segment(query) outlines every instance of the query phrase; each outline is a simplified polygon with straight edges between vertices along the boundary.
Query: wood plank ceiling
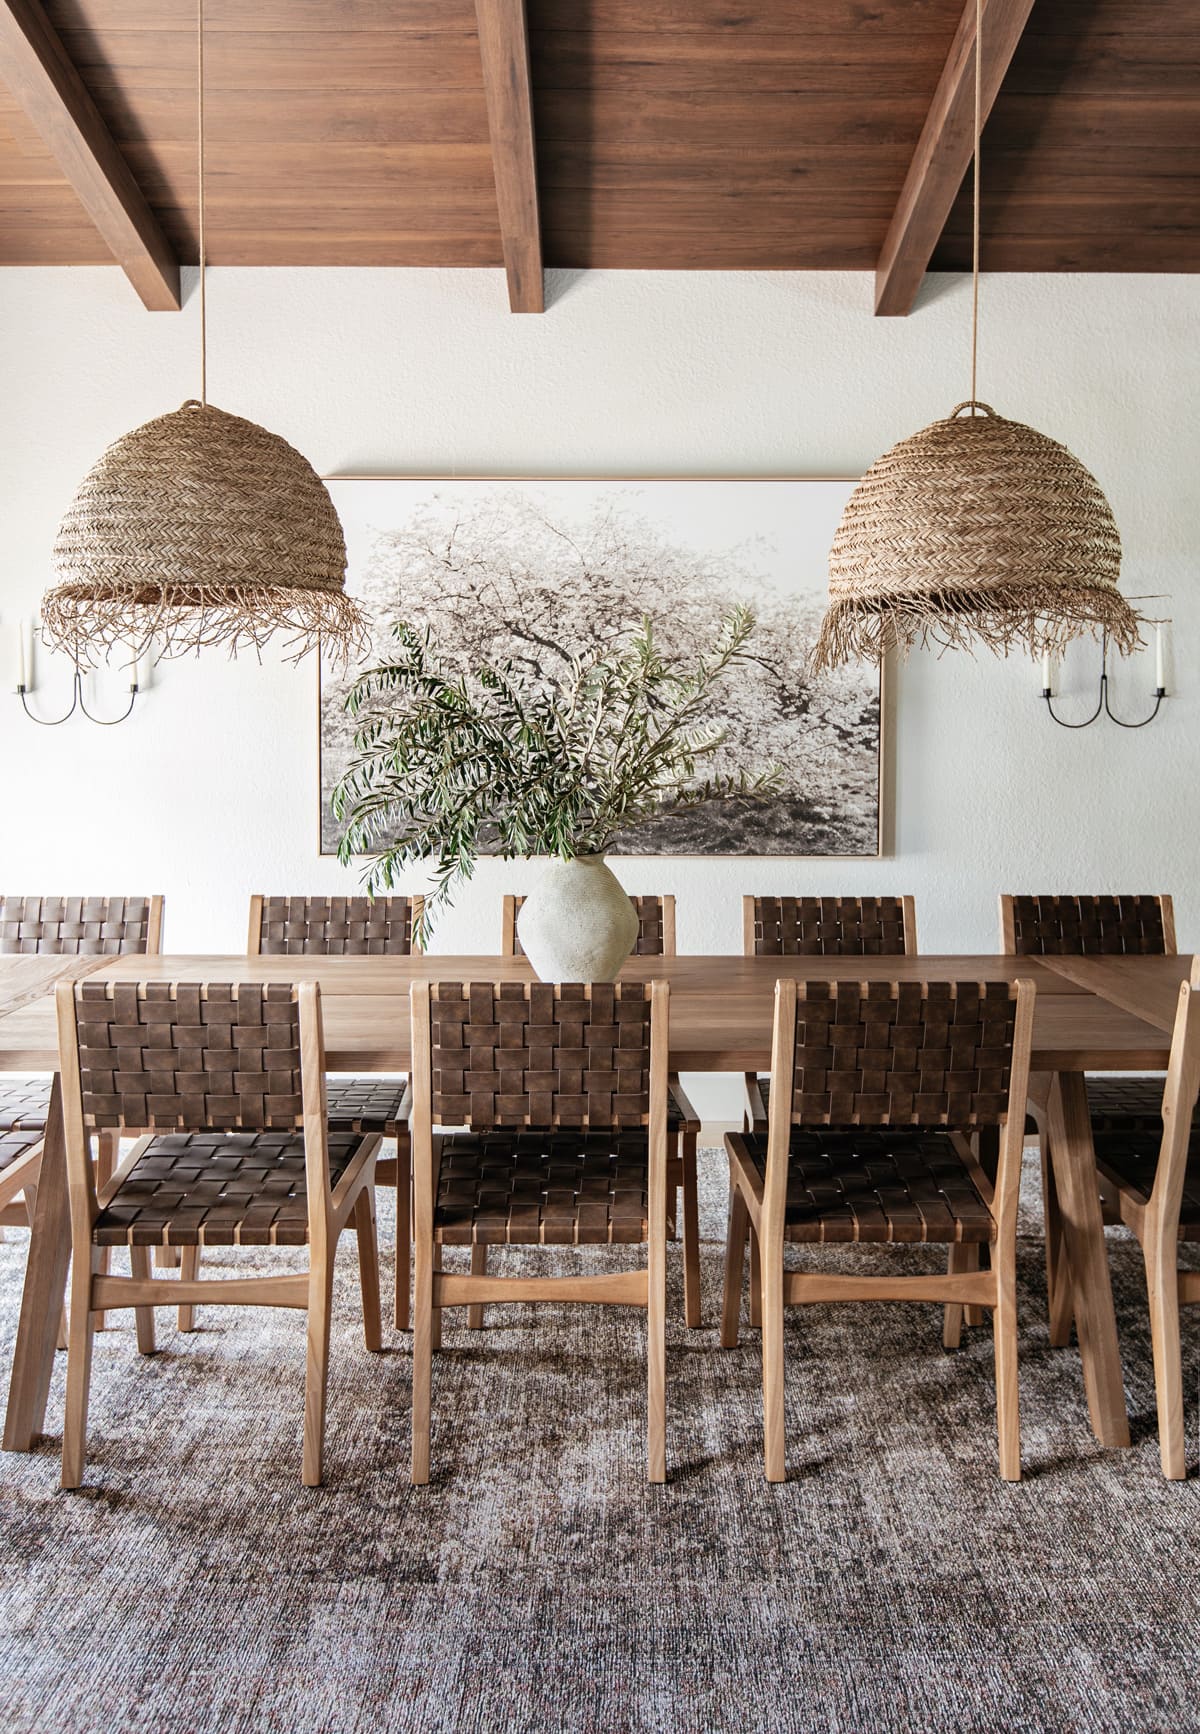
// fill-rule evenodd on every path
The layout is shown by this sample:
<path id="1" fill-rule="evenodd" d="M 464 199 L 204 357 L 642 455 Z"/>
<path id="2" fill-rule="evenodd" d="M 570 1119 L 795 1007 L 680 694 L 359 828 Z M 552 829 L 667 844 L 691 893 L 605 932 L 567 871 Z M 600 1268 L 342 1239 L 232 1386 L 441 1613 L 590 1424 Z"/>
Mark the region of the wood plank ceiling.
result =
<path id="1" fill-rule="evenodd" d="M 964 0 L 526 0 L 542 254 L 547 267 L 875 269 L 964 12 Z M 504 265 L 497 197 L 505 159 L 511 210 L 520 211 L 520 140 L 491 133 L 474 0 L 207 0 L 208 252 L 213 265 Z M 984 133 L 983 262 L 991 270 L 1200 270 L 1200 4 L 1195 0 L 1035 0 Z M 177 259 L 196 260 L 195 0 L 45 0 L 44 9 Z M 114 255 L 14 93 L 19 83 L 0 53 L 0 216 L 0 264 L 111 264 Z M 932 253 L 933 268 L 959 270 L 969 264 L 970 212 L 964 187 Z M 500 45 L 519 0 L 479 0 Z"/>

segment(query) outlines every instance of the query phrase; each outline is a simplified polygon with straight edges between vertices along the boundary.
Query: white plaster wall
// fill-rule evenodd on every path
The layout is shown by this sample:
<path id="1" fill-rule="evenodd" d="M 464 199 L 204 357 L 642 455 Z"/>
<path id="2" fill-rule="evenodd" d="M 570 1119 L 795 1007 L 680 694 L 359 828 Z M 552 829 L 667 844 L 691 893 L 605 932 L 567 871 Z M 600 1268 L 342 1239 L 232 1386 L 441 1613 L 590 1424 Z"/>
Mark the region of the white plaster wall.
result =
<path id="1" fill-rule="evenodd" d="M 932 278 L 912 318 L 875 321 L 867 275 L 559 273 L 545 317 L 510 316 L 499 272 L 242 269 L 210 273 L 210 398 L 287 436 L 323 471 L 856 474 L 894 440 L 945 413 L 966 394 L 968 287 L 960 278 Z M 998 888 L 1172 890 L 1183 948 L 1200 945 L 1197 687 L 1199 281 L 1191 276 L 990 277 L 984 281 L 980 395 L 1065 442 L 1092 468 L 1111 498 L 1124 539 L 1126 592 L 1171 592 L 1171 699 L 1154 727 L 1135 734 L 1100 725 L 1073 735 L 1048 722 L 1030 662 L 916 655 L 894 681 L 895 851 L 880 862 L 620 861 L 630 891 L 675 890 L 682 950 L 737 951 L 742 890 L 915 892 L 923 950 L 994 949 Z M 160 667 L 133 720 L 119 728 L 35 729 L 0 683 L 0 886 L 8 892 L 162 890 L 167 896 L 166 942 L 173 951 L 238 950 L 251 890 L 351 890 L 355 876 L 317 856 L 315 672 L 206 656 Z M 36 608 L 56 526 L 76 483 L 110 439 L 196 393 L 198 312 L 194 293 L 181 315 L 146 314 L 116 270 L 0 270 L 0 628 Z M 440 929 L 440 949 L 494 948 L 501 890 L 529 888 L 529 868 L 489 862 Z M 1140 712 L 1154 675 L 1146 656 L 1115 670 L 1114 701 Z M 1090 645 L 1074 652 L 1065 674 L 1080 711 L 1099 656 Z M 53 708 L 65 693 L 65 664 L 42 653 L 37 701 Z M 697 1093 L 710 1113 L 732 1098 L 714 1085 Z M 119 678 L 100 677 L 99 702 L 119 698 Z"/>

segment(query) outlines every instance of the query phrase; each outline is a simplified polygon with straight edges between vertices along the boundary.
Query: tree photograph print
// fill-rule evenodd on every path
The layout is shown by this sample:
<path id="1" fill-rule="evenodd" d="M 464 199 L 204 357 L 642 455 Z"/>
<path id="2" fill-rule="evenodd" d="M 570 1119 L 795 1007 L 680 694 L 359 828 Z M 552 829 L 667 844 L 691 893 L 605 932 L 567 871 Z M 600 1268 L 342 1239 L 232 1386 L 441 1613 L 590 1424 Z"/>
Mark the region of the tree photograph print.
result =
<path id="1" fill-rule="evenodd" d="M 717 774 L 778 762 L 785 773 L 779 794 L 766 800 L 698 806 L 620 834 L 612 854 L 871 857 L 880 851 L 881 679 L 875 665 L 858 664 L 814 677 L 807 666 L 825 604 L 828 548 L 853 482 L 799 480 L 575 480 L 334 478 L 329 485 L 346 533 L 349 557 L 347 586 L 371 618 L 371 647 L 363 660 L 347 670 L 322 668 L 320 692 L 321 849 L 334 853 L 342 830 L 330 807 L 333 789 L 354 758 L 354 722 L 345 700 L 358 673 L 391 657 L 393 625 L 400 620 L 431 629 L 440 655 L 469 669 L 507 659 L 521 675 L 553 689 L 578 655 L 594 651 L 648 617 L 663 651 L 695 658 L 711 650 L 730 606 L 749 603 L 757 621 L 743 660 L 730 670 L 715 696 L 712 720 L 724 726 L 724 741 L 706 768 Z"/>

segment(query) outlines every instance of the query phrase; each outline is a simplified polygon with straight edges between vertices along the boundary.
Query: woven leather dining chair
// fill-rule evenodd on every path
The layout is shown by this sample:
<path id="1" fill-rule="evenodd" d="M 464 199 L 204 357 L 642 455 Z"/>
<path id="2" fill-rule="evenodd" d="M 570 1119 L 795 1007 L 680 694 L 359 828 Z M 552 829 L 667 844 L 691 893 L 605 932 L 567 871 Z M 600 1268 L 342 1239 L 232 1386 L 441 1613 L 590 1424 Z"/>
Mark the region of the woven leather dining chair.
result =
<path id="1" fill-rule="evenodd" d="M 783 1306 L 863 1300 L 969 1302 L 993 1309 L 1000 1476 L 1020 1479 L 1016 1312 L 1016 1226 L 1035 989 L 1031 983 L 785 981 L 776 984 L 768 1133 L 727 1133 L 731 1197 L 721 1334 L 722 1346 L 737 1346 L 746 1220 L 753 1225 L 761 1247 L 764 1452 L 767 1481 L 785 1479 Z M 952 1252 L 948 1274 L 860 1276 L 784 1269 L 784 1245 L 946 1244 Z M 970 1135 L 985 1125 L 1001 1128 L 999 1165 L 994 1186 L 971 1150 Z M 991 1246 L 990 1268 L 964 1271 L 957 1256 L 973 1243 Z"/>
<path id="2" fill-rule="evenodd" d="M 999 895 L 1001 952 L 1007 956 L 1074 955 L 1078 956 L 1177 955 L 1173 902 L 1169 895 Z M 1037 1135 L 1042 1173 L 1045 1225 L 1045 1251 L 1051 1347 L 1069 1345 L 1073 1318 L 1073 1292 L 1067 1269 L 1061 1214 L 1051 1158 L 1045 1101 L 1030 1099 L 1031 1130 Z M 1094 1124 L 1132 1131 L 1161 1123 L 1162 1083 L 1159 1078 L 1086 1079 L 1088 1103 Z"/>
<path id="3" fill-rule="evenodd" d="M 0 896 L 0 955 L 158 955 L 161 948 L 164 897 Z M 0 1226 L 32 1224 L 52 1080 L 0 1075 Z M 112 1176 L 118 1152 L 118 1139 L 107 1132 L 96 1140 L 97 1182 L 102 1185 Z M 104 1328 L 103 1316 L 96 1321 L 96 1328 Z"/>
<path id="4" fill-rule="evenodd" d="M 414 1205 L 415 1225 L 412 1482 L 424 1485 L 430 1473 L 432 1360 L 443 1307 L 481 1302 L 590 1302 L 637 1306 L 647 1310 L 648 1476 L 653 1483 L 665 1480 L 665 1312 L 666 1308 L 668 984 L 414 983 L 412 987 Z M 443 1274 L 438 1267 L 443 1246 L 484 1244 L 565 1248 L 646 1245 L 646 1262 L 638 1268 L 592 1275 Z"/>
<path id="5" fill-rule="evenodd" d="M 682 1222 L 685 1322 L 691 1329 L 702 1326 L 697 1151 L 702 1122 L 686 1094 L 677 1073 L 669 1076 L 668 1121 L 671 1148 L 668 1169 L 669 1224 L 672 1235 L 675 1231 L 676 1199 L 682 1197 Z M 638 917 L 638 935 L 634 955 L 676 957 L 676 902 L 673 894 L 630 897 Z M 501 955 L 508 957 L 523 955 L 516 919 L 525 900 L 522 896 L 505 895 L 503 902 Z M 486 1271 L 486 1247 L 479 1247 L 474 1255 L 478 1272 Z M 472 1323 L 482 1323 L 482 1309 L 472 1309 Z"/>
<path id="6" fill-rule="evenodd" d="M 1167 1479 L 1186 1478 L 1179 1305 L 1200 1303 L 1200 1272 L 1179 1267 L 1179 1242 L 1200 1242 L 1200 1120 L 1196 1119 L 1200 1085 L 1200 959 L 1194 959 L 1189 980 L 1181 985 L 1167 1074 L 1154 1126 L 1093 1116 L 1093 1135 L 1107 1220 L 1123 1222 L 1135 1235 L 1143 1254 L 1149 1302 L 1162 1472 Z"/>
<path id="7" fill-rule="evenodd" d="M 319 986 L 82 982 L 56 989 L 72 1242 L 71 1293 L 62 1486 L 76 1489 L 83 1477 L 94 1318 L 100 1308 L 133 1307 L 140 1352 L 154 1352 L 153 1307 L 204 1302 L 298 1308 L 307 1312 L 307 1356 L 302 1478 L 307 1486 L 321 1482 L 334 1264 L 339 1235 L 351 1222 L 357 1231 L 365 1338 L 368 1351 L 382 1349 L 373 1171 L 380 1135 L 328 1128 Z M 150 1247 L 155 1246 L 308 1246 L 309 1266 L 305 1273 L 231 1278 L 160 1278 L 151 1273 Z M 98 1192 L 88 1146 L 97 1131 L 151 1128 Z M 116 1244 L 130 1249 L 131 1276 L 104 1275 L 99 1268 L 101 1251 Z"/>
<path id="8" fill-rule="evenodd" d="M 421 951 L 413 938 L 424 900 L 421 896 L 348 897 L 301 897 L 252 895 L 250 904 L 247 950 L 251 956 L 408 956 Z M 330 1125 L 335 1129 L 378 1133 L 396 1143 L 396 1158 L 376 1161 L 376 1181 L 396 1186 L 396 1258 L 394 1292 L 394 1318 L 397 1329 L 408 1330 L 410 1320 L 411 1254 L 411 1163 L 408 1121 L 411 1110 L 411 1093 L 405 1076 L 365 1075 L 361 1077 L 330 1077 L 326 1084 Z"/>
<path id="9" fill-rule="evenodd" d="M 744 896 L 742 900 L 744 956 L 896 956 L 917 954 L 915 903 L 913 896 L 884 897 Z M 767 1132 L 771 1081 L 768 1075 L 746 1073 L 745 1080 L 747 1098 L 746 1127 L 764 1138 Z M 753 1327 L 760 1325 L 759 1250 L 753 1228 L 748 1225 L 750 1244 L 750 1314 Z"/>

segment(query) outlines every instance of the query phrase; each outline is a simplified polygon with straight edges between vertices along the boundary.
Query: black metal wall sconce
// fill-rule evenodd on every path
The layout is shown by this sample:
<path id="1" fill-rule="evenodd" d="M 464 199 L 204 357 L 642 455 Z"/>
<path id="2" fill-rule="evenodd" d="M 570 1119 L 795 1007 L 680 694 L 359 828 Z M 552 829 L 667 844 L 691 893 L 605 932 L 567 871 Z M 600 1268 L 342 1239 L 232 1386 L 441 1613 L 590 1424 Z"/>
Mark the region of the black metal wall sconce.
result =
<path id="1" fill-rule="evenodd" d="M 1077 721 L 1069 721 L 1058 715 L 1054 708 L 1054 666 L 1048 650 L 1042 657 L 1042 695 L 1050 716 L 1059 726 L 1070 729 L 1081 729 L 1089 726 L 1103 715 L 1123 729 L 1139 729 L 1149 725 L 1158 715 L 1162 701 L 1166 697 L 1164 651 L 1162 623 L 1155 623 L 1155 686 L 1153 690 L 1154 704 L 1148 715 L 1137 721 L 1129 720 L 1116 714 L 1110 705 L 1108 663 L 1108 633 L 1102 633 L 1102 657 L 1097 702 L 1091 714 Z"/>
<path id="2" fill-rule="evenodd" d="M 116 726 L 131 715 L 142 687 L 142 658 L 134 657 L 130 664 L 129 702 L 119 715 L 108 718 L 98 716 L 88 709 L 83 690 L 84 669 L 77 656 L 74 660 L 71 704 L 58 718 L 48 718 L 37 714 L 28 704 L 28 695 L 34 691 L 33 666 L 34 625 L 29 619 L 18 622 L 17 680 L 15 690 L 26 716 L 40 726 L 59 727 L 78 712 L 85 719 L 100 726 Z"/>

